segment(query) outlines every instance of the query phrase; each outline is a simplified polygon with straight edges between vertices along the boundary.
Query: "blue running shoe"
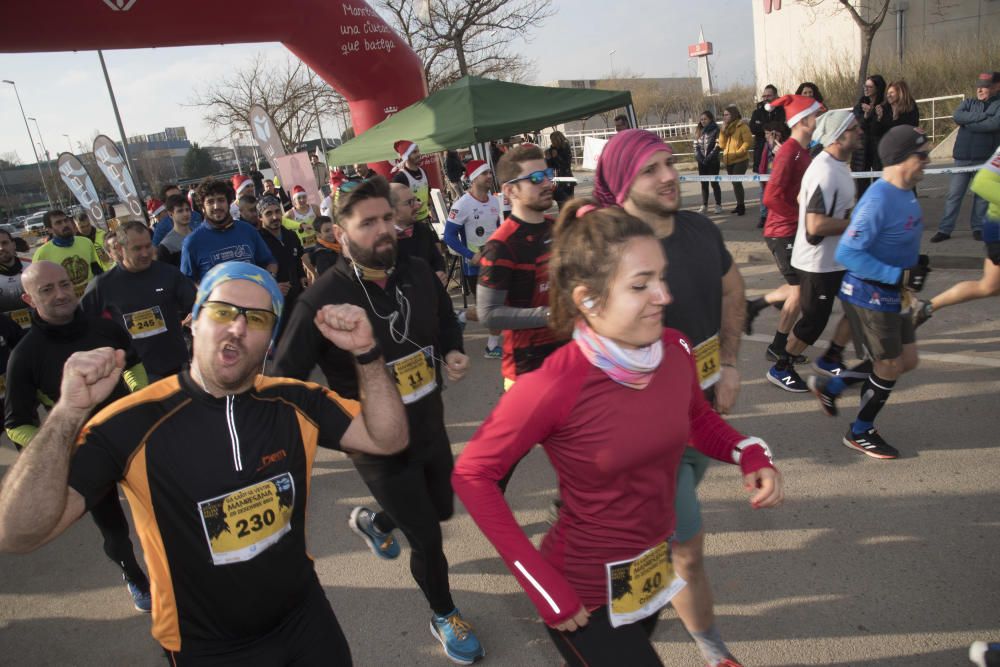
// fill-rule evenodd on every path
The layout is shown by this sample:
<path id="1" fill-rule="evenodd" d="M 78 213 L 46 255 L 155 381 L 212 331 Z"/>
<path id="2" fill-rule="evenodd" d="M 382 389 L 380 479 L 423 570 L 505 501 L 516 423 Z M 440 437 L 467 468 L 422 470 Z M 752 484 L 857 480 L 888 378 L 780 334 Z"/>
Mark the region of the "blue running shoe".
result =
<path id="1" fill-rule="evenodd" d="M 487 347 L 484 353 L 484 357 L 488 359 L 501 359 L 503 354 L 502 346 L 498 345 L 492 348 Z"/>
<path id="2" fill-rule="evenodd" d="M 401 549 L 391 532 L 383 533 L 376 528 L 373 522 L 375 513 L 367 508 L 358 506 L 353 509 L 348 522 L 351 529 L 364 540 L 372 552 L 377 556 L 383 559 L 395 559 L 400 555 Z"/>
<path id="3" fill-rule="evenodd" d="M 151 594 L 148 588 L 144 589 L 137 585 L 126 579 L 127 588 L 132 598 L 134 607 L 137 611 L 145 613 L 150 613 L 152 608 L 152 601 Z"/>
<path id="4" fill-rule="evenodd" d="M 835 361 L 828 361 L 823 355 L 814 361 L 812 365 L 813 369 L 819 374 L 829 377 L 837 377 L 842 376 L 847 367 L 843 364 Z"/>
<path id="5" fill-rule="evenodd" d="M 783 370 L 777 368 L 777 366 L 772 366 L 767 375 L 767 379 L 773 384 L 786 391 L 796 393 L 804 393 L 809 391 L 808 387 L 792 366 Z"/>
<path id="6" fill-rule="evenodd" d="M 442 644 L 448 657 L 457 664 L 471 665 L 485 656 L 485 651 L 474 633 L 471 625 L 462 618 L 460 612 L 457 608 L 445 616 L 433 616 L 430 623 L 430 628 L 433 635 Z"/>

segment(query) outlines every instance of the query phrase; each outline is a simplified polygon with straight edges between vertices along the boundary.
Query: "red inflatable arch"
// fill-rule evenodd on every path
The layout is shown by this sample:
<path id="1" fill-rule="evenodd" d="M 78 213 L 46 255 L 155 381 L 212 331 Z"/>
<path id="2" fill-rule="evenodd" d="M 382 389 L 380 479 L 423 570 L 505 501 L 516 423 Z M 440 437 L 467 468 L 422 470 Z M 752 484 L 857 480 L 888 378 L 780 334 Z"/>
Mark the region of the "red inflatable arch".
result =
<path id="1" fill-rule="evenodd" d="M 427 96 L 421 61 L 405 42 L 362 0 L 242 0 L 233 3 L 216 0 L 20 0 L 5 4 L 4 19 L 0 28 L 0 52 L 29 52 L 116 49 L 279 41 L 348 100 L 355 130 L 359 134 L 391 114 Z"/>

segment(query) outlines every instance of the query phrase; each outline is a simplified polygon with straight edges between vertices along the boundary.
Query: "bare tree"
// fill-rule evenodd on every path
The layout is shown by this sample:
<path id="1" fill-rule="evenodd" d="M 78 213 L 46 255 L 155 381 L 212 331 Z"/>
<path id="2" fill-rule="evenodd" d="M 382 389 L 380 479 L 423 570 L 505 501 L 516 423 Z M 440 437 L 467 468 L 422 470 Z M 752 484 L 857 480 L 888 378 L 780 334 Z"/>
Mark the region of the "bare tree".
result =
<path id="1" fill-rule="evenodd" d="M 861 32 L 861 54 L 859 66 L 856 94 L 859 98 L 863 93 L 871 52 L 872 45 L 876 34 L 882 25 L 887 14 L 890 0 L 870 0 L 866 3 L 861 3 L 856 0 L 837 0 L 843 9 L 847 11 Z M 802 4 L 811 8 L 817 8 L 828 0 L 798 0 Z M 864 13 L 874 17 L 869 19 L 865 18 L 852 2 L 869 10 Z"/>
<path id="2" fill-rule="evenodd" d="M 311 77 L 306 65 L 296 58 L 287 58 L 284 64 L 276 67 L 269 64 L 263 56 L 259 55 L 229 77 L 214 82 L 196 94 L 190 105 L 204 109 L 206 124 L 221 137 L 227 137 L 234 133 L 251 132 L 248 118 L 250 107 L 258 103 L 271 115 L 284 145 L 292 151 L 317 127 L 316 108 L 328 120 L 343 112 L 347 101 L 318 77 Z"/>
<path id="3" fill-rule="evenodd" d="M 849 0 L 839 0 L 840 4 L 847 10 L 861 32 L 861 52 L 857 88 L 858 97 L 862 95 L 872 48 L 873 41 L 887 14 L 890 0 L 881 0 L 881 7 L 871 20 L 865 20 Z M 876 2 L 875 8 L 879 7 Z"/>
<path id="4" fill-rule="evenodd" d="M 15 151 L 11 151 L 0 154 L 0 167 L 5 168 L 10 168 L 22 164 L 22 162 L 18 155 Z"/>
<path id="5" fill-rule="evenodd" d="M 524 80 L 531 64 L 511 49 L 511 43 L 519 39 L 529 39 L 532 30 L 554 14 L 550 0 L 380 0 L 379 4 L 393 27 L 414 50 L 423 62 L 429 90 L 437 90 L 467 75 L 487 76 L 512 81 Z"/>

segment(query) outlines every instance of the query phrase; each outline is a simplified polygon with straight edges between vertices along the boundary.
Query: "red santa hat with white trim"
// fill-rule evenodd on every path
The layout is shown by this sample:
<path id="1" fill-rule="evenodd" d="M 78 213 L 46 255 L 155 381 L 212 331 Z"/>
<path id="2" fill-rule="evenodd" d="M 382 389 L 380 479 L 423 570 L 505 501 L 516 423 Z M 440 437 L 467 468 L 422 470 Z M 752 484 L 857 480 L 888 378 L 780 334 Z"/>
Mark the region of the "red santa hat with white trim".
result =
<path id="1" fill-rule="evenodd" d="M 825 109 L 815 98 L 799 95 L 784 95 L 773 100 L 765 105 L 765 109 L 769 111 L 779 107 L 784 107 L 786 119 L 786 124 L 791 128 L 802 120 L 810 115 L 818 113 Z"/>
<path id="2" fill-rule="evenodd" d="M 465 173 L 468 180 L 471 181 L 475 179 L 483 173 L 491 171 L 489 164 L 485 161 L 481 160 L 470 160 L 465 167 Z"/>
<path id="3" fill-rule="evenodd" d="M 249 187 L 253 187 L 253 180 L 247 176 L 240 174 L 232 176 L 232 184 L 237 198 L 240 198 L 242 192 Z"/>
<path id="4" fill-rule="evenodd" d="M 147 211 L 150 217 L 154 217 L 167 211 L 163 202 L 152 197 L 147 203 Z"/>
<path id="5" fill-rule="evenodd" d="M 304 197 L 308 196 L 305 190 L 301 185 L 295 185 L 292 190 L 291 195 L 291 199 L 294 199 L 300 196 Z"/>
<path id="6" fill-rule="evenodd" d="M 416 143 L 406 140 L 398 140 L 393 145 L 394 149 L 400 157 L 400 162 L 405 162 L 408 158 L 418 147 Z"/>

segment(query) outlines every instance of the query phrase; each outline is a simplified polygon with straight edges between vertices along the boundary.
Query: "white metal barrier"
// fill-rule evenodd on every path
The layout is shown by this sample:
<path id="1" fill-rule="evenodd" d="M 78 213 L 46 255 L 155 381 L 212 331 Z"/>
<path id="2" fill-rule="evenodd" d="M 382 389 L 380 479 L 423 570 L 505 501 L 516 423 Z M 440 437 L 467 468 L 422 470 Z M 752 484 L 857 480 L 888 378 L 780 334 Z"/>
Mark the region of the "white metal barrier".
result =
<path id="1" fill-rule="evenodd" d="M 921 114 L 921 124 L 927 132 L 932 142 L 936 142 L 940 138 L 937 133 L 938 121 L 952 120 L 951 112 L 938 116 L 938 112 L 945 102 L 957 102 L 950 107 L 954 109 L 958 101 L 964 99 L 963 94 L 916 99 L 918 107 L 930 105 L 930 117 Z M 655 133 L 671 145 L 683 142 L 692 142 L 696 123 L 690 122 L 644 126 L 641 128 Z M 590 137 L 608 139 L 617 132 L 612 128 L 601 128 L 565 134 L 573 152 L 574 163 L 579 165 L 583 159 L 585 138 Z M 539 133 L 542 146 L 549 146 L 551 130 Z M 678 158 L 693 157 L 694 153 L 675 151 L 674 156 Z"/>

